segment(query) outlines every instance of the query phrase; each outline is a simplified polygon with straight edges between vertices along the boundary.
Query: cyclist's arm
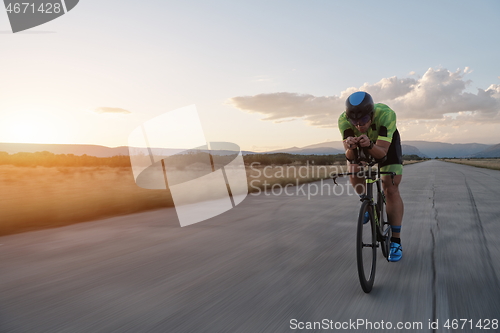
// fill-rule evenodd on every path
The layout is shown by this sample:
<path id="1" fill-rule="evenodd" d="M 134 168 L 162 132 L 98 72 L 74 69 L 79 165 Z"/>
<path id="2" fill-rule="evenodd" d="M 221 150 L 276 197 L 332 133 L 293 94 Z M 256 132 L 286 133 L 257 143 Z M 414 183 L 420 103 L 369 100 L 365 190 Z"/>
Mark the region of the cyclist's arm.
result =
<path id="1" fill-rule="evenodd" d="M 347 149 L 345 152 L 346 157 L 351 163 L 355 161 L 358 157 L 356 153 L 356 150 Z"/>
<path id="2" fill-rule="evenodd" d="M 349 136 L 343 141 L 345 152 L 346 157 L 348 161 L 354 162 L 358 157 L 357 155 L 358 139 L 357 137 Z"/>
<path id="3" fill-rule="evenodd" d="M 379 128 L 378 137 L 373 147 L 369 153 L 373 157 L 377 160 L 381 160 L 387 155 L 389 148 L 391 144 L 393 135 L 396 130 L 396 115 L 394 111 L 384 104 L 377 104 L 376 106 L 379 110 L 379 116 L 377 125 Z M 367 141 L 367 145 L 371 144 Z"/>
<path id="4" fill-rule="evenodd" d="M 376 159 L 377 160 L 379 160 L 383 158 L 387 155 L 389 148 L 391 144 L 390 142 L 382 140 L 377 140 L 373 147 L 370 151 L 370 155 Z"/>
<path id="5" fill-rule="evenodd" d="M 376 142 L 369 151 L 370 155 L 377 160 L 380 160 L 384 158 L 387 154 L 389 148 L 391 144 L 391 142 L 390 142 L 378 139 Z M 366 148 L 370 147 L 371 143 L 369 138 L 365 135 L 361 135 L 359 139 L 359 145 Z"/>

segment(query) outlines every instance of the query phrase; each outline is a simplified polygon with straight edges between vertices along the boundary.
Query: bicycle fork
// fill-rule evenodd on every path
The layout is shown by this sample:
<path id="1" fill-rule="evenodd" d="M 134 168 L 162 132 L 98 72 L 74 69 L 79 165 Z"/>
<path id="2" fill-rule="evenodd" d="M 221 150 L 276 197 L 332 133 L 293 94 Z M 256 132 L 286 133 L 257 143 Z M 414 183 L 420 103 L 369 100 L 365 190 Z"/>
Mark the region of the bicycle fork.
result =
<path id="1" fill-rule="evenodd" d="M 361 201 L 368 200 L 371 207 L 377 228 L 381 227 L 380 226 L 378 210 L 377 204 L 374 200 L 373 195 L 373 183 L 377 183 L 377 189 L 379 189 L 380 184 L 379 186 L 378 180 L 375 180 L 367 178 L 366 181 L 366 195 L 362 196 Z"/>

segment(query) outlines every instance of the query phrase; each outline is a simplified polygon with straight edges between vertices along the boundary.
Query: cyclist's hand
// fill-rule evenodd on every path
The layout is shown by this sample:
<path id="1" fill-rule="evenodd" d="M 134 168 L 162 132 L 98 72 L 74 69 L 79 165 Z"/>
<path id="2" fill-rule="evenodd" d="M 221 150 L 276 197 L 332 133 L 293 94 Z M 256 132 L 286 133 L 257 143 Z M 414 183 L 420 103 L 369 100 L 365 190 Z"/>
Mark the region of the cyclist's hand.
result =
<path id="1" fill-rule="evenodd" d="M 371 140 L 364 134 L 359 137 L 358 138 L 359 141 L 358 142 L 360 147 L 370 147 L 371 143 Z"/>
<path id="2" fill-rule="evenodd" d="M 357 148 L 358 138 L 356 137 L 349 137 L 343 141 L 345 150 L 354 150 Z"/>

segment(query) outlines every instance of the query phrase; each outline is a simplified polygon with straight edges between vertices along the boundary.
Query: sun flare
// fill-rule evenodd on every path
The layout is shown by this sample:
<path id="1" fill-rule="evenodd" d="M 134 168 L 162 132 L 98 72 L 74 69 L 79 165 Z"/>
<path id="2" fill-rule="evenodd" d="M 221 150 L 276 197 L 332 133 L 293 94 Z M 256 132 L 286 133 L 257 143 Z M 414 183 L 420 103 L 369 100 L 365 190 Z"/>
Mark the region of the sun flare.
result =
<path id="1" fill-rule="evenodd" d="M 2 141 L 21 143 L 60 143 L 61 139 L 60 136 L 63 125 L 61 121 L 52 115 L 46 113 L 29 111 L 30 112 L 18 112 L 12 115 L 9 118 L 6 123 L 1 124 L 2 130 Z"/>

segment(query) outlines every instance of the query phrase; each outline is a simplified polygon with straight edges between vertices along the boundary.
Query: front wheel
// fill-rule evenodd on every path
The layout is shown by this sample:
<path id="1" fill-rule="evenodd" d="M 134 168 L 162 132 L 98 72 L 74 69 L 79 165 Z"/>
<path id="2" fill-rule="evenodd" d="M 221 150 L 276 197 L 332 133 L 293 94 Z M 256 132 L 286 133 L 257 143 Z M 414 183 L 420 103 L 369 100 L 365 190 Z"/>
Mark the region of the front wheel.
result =
<path id="1" fill-rule="evenodd" d="M 373 213 L 373 208 L 368 201 L 364 201 L 361 206 L 360 213 L 358 218 L 357 235 L 356 248 L 357 256 L 358 274 L 361 286 L 365 293 L 369 293 L 373 286 L 375 276 L 376 262 L 376 254 L 377 246 L 375 224 Z M 365 215 L 368 211 L 369 219 L 368 223 L 364 224 Z"/>

